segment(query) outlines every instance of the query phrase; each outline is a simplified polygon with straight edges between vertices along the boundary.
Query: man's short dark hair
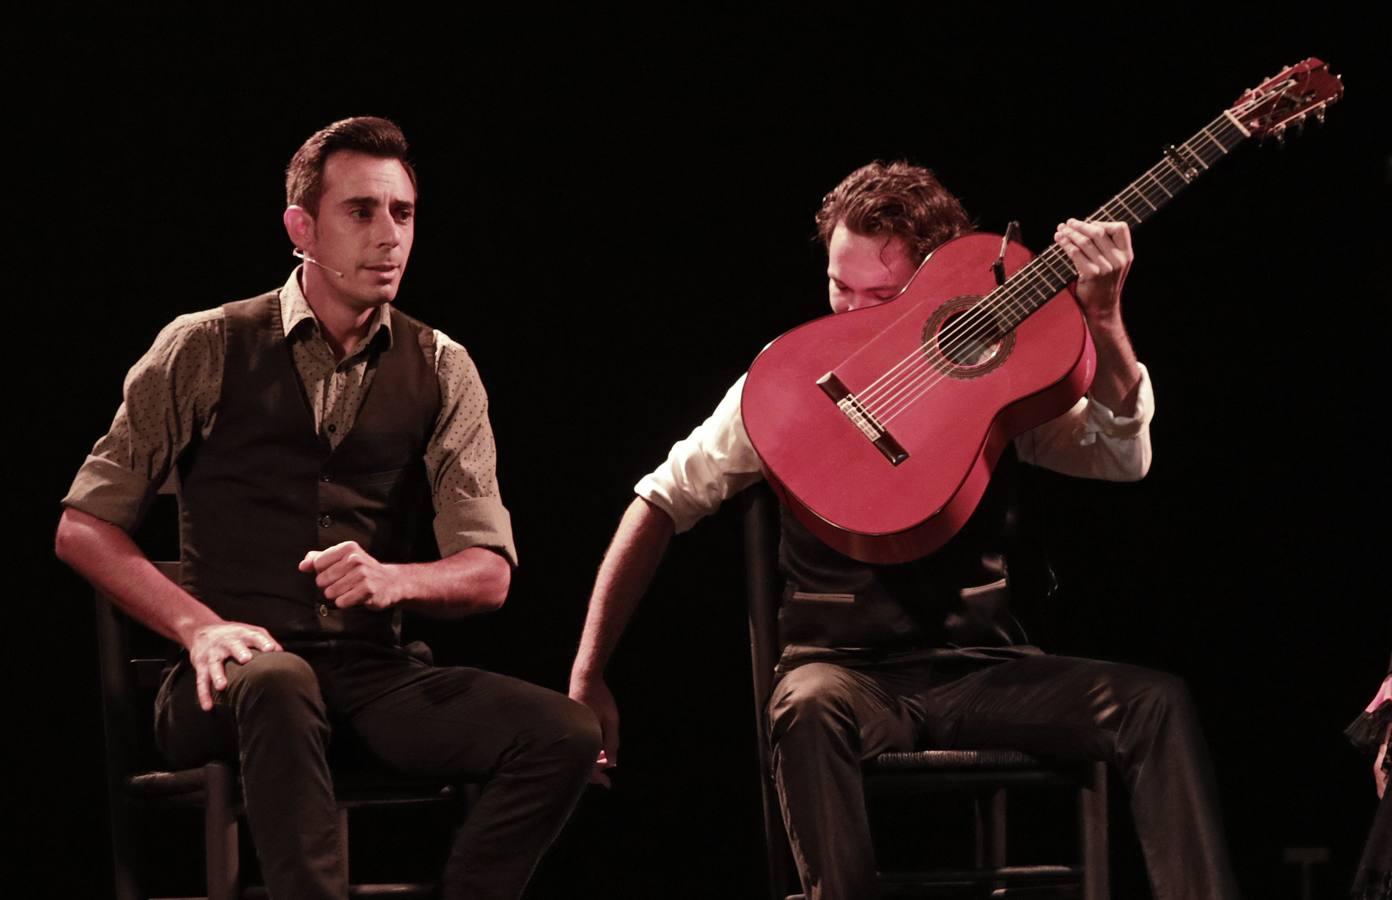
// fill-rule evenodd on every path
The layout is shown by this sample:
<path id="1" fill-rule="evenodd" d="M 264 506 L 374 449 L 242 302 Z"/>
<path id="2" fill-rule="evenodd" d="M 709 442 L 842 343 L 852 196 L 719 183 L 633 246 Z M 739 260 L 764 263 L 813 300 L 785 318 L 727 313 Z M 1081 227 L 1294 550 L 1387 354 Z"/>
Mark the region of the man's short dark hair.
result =
<path id="1" fill-rule="evenodd" d="M 286 172 L 286 206 L 299 206 L 317 217 L 323 192 L 323 177 L 325 162 L 332 153 L 340 151 L 352 151 L 380 158 L 395 159 L 401 162 L 412 184 L 416 189 L 416 174 L 407 158 L 408 144 L 399 126 L 385 118 L 365 116 L 345 119 L 330 124 L 309 137 L 292 157 Z"/>
<path id="2" fill-rule="evenodd" d="M 914 263 L 920 263 L 937 245 L 972 230 L 971 223 L 957 198 L 947 191 L 930 170 L 899 160 L 888 164 L 876 161 L 855 170 L 825 196 L 816 217 L 817 233 L 824 245 L 828 245 L 836 225 L 843 220 L 850 231 L 867 236 L 882 235 L 902 239 Z"/>

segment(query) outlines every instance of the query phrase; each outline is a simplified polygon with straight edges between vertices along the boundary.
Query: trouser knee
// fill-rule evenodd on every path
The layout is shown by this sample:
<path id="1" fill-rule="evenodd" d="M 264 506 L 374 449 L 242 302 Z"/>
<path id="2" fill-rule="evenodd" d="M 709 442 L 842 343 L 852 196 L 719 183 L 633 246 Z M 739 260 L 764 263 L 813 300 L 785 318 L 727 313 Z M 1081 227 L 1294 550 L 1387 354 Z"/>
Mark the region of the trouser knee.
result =
<path id="1" fill-rule="evenodd" d="M 1165 672 L 1132 667 L 1128 672 L 1124 691 L 1118 693 L 1124 699 L 1123 708 L 1119 709 L 1119 723 L 1116 733 L 1118 751 L 1126 758 L 1160 742 L 1172 744 L 1194 744 L 1200 740 L 1200 729 L 1196 707 L 1185 682 L 1181 677 Z"/>
<path id="2" fill-rule="evenodd" d="M 1130 692 L 1132 704 L 1138 711 L 1158 719 L 1169 720 L 1177 717 L 1186 719 L 1194 717 L 1194 705 L 1185 681 L 1179 676 L 1166 672 L 1147 669 L 1135 669 Z"/>
<path id="3" fill-rule="evenodd" d="M 581 768 L 587 768 L 593 765 L 602 746 L 602 733 L 597 719 L 591 708 L 563 696 L 551 716 L 551 743 L 558 753 L 562 754 Z"/>
<path id="4" fill-rule="evenodd" d="M 547 702 L 535 704 L 530 711 L 530 720 L 522 729 L 516 758 L 536 762 L 543 760 L 563 768 L 587 771 L 593 766 L 602 746 L 602 733 L 595 715 L 588 707 L 562 695 L 548 692 Z"/>
<path id="5" fill-rule="evenodd" d="M 855 731 L 853 700 L 842 670 L 837 666 L 821 663 L 811 663 L 796 668 L 785 674 L 774 688 L 767 707 L 770 740 L 775 745 L 785 740 L 839 733 L 851 733 Z"/>
<path id="6" fill-rule="evenodd" d="M 303 658 L 289 652 L 260 652 L 245 664 L 229 660 L 224 666 L 229 685 L 220 695 L 219 702 L 229 705 L 240 722 L 243 717 L 274 718 L 289 726 L 299 722 L 318 725 L 326 721 L 325 707 L 316 673 Z"/>

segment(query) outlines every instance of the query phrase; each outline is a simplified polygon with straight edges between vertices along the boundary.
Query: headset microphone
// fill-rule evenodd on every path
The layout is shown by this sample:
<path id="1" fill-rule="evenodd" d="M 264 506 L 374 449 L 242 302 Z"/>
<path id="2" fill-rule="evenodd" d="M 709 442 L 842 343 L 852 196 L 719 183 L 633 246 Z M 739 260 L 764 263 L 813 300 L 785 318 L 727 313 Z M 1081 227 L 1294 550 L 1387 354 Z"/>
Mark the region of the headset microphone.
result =
<path id="1" fill-rule="evenodd" d="M 316 266 L 341 278 L 345 277 L 344 273 L 329 267 L 325 265 L 296 248 L 291 252 L 294 256 Z"/>

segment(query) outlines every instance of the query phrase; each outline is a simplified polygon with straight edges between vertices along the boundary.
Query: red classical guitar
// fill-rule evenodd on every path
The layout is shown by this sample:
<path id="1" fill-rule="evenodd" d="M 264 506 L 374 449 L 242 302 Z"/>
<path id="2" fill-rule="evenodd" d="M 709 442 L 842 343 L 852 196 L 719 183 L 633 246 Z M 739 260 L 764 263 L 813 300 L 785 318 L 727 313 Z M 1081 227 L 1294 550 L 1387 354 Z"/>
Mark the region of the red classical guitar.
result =
<path id="1" fill-rule="evenodd" d="M 898 563 L 928 554 L 949 540 L 975 510 L 1003 448 L 1016 436 L 1065 412 L 1088 390 L 1095 369 L 1095 352 L 1080 310 L 1068 288 L 1078 274 L 1057 245 L 1036 256 L 1012 242 L 1004 255 L 1010 278 L 998 286 L 991 270 L 1002 245 L 999 236 L 979 233 L 958 238 L 934 250 L 896 299 L 884 304 L 814 320 L 784 334 L 765 349 L 751 365 L 742 396 L 743 422 L 773 489 L 809 529 L 832 548 L 867 563 Z M 1242 142 L 1253 137 L 1277 136 L 1312 114 L 1322 120 L 1325 108 L 1342 96 L 1343 84 L 1313 57 L 1262 83 L 1134 181 L 1087 219 L 1121 221 L 1138 226 Z"/>

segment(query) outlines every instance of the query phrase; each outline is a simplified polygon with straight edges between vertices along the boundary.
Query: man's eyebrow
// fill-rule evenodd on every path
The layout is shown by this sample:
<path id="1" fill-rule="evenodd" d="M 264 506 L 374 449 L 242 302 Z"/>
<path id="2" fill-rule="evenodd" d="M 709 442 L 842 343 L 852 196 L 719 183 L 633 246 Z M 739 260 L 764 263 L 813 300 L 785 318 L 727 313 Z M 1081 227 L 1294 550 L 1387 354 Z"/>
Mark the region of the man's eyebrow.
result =
<path id="1" fill-rule="evenodd" d="M 382 204 L 378 198 L 371 196 L 359 196 L 345 199 L 340 204 L 345 207 L 352 207 L 377 208 Z M 415 210 L 415 201 L 403 200 L 395 200 L 390 202 L 390 208 L 398 210 Z"/>

